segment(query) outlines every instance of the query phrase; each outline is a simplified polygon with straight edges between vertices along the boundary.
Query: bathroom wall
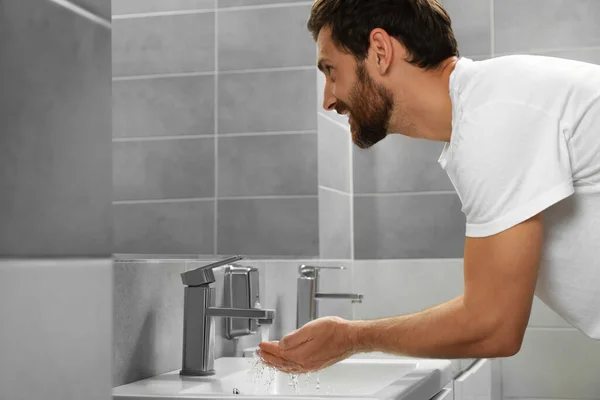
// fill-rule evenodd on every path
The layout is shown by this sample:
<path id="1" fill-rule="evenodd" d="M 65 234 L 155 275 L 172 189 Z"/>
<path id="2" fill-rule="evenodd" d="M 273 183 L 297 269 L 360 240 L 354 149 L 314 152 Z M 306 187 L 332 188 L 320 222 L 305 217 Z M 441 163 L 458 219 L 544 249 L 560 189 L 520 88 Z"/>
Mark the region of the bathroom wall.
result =
<path id="1" fill-rule="evenodd" d="M 107 400 L 111 398 L 112 265 L 111 208 L 110 25 L 110 1 L 3 1 L 0 13 L 0 263 L 0 398 L 14 400 Z"/>
<path id="2" fill-rule="evenodd" d="M 319 253 L 318 213 L 316 88 L 315 47 L 305 27 L 311 2 L 199 0 L 182 2 L 130 0 L 113 0 L 113 100 L 114 210 L 115 252 L 132 254 L 231 254 L 315 257 Z"/>

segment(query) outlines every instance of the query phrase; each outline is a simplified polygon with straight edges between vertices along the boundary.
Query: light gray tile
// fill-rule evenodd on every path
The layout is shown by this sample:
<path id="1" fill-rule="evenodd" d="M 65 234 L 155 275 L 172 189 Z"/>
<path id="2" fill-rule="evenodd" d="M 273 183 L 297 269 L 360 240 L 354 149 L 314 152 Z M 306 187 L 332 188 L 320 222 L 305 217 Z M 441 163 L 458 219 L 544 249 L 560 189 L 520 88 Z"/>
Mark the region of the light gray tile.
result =
<path id="1" fill-rule="evenodd" d="M 319 191 L 319 246 L 321 258 L 351 258 L 351 221 L 352 215 L 350 203 L 351 203 L 351 196 L 334 192 L 321 188 Z"/>
<path id="2" fill-rule="evenodd" d="M 41 259 L 33 261 L 0 261 L 0 320 L 2 324 L 0 337 L 0 398 L 14 400 L 76 400 L 80 399 L 105 400 L 111 397 L 112 333 L 112 263 L 111 259 L 99 260 L 46 260 Z"/>
<path id="3" fill-rule="evenodd" d="M 267 5 L 272 4 L 277 5 L 275 4 L 291 3 L 300 2 L 300 0 L 217 0 L 218 7 L 231 7 L 246 6 Z"/>
<path id="4" fill-rule="evenodd" d="M 445 259 L 443 260 L 387 260 L 383 261 L 367 260 L 354 262 L 354 290 L 364 294 L 363 303 L 354 305 L 357 319 L 374 319 L 413 313 L 435 306 L 452 299 L 462 294 L 464 289 L 463 266 L 463 259 Z"/>
<path id="5" fill-rule="evenodd" d="M 140 200 L 190 198 L 205 198 L 214 196 L 214 138 L 202 138 L 200 139 L 185 139 L 150 141 L 120 142 L 114 142 L 113 163 L 113 184 L 115 200 Z"/>
<path id="6" fill-rule="evenodd" d="M 340 123 L 348 129 L 349 132 L 350 127 L 347 116 L 338 114 L 335 110 L 333 111 L 327 111 L 324 107 L 324 97 L 325 77 L 322 72 L 318 71 L 317 74 L 317 109 L 319 114 L 327 116 Z"/>
<path id="7" fill-rule="evenodd" d="M 267 307 L 276 309 L 276 318 L 271 333 L 271 340 L 278 340 L 296 329 L 297 303 L 297 289 L 298 269 L 300 265 L 304 264 L 322 266 L 343 266 L 348 269 L 344 271 L 334 271 L 322 270 L 320 280 L 320 291 L 336 293 L 351 292 L 352 286 L 352 265 L 350 261 L 334 262 L 318 260 L 299 260 L 293 261 L 265 261 L 266 275 L 266 286 L 267 294 L 266 301 Z M 341 300 L 319 300 L 319 310 L 318 317 L 329 316 L 338 316 L 348 319 L 352 319 L 352 303 Z"/>
<path id="8" fill-rule="evenodd" d="M 219 196 L 301 195 L 316 195 L 318 182 L 317 177 L 317 134 L 298 134 L 296 135 L 280 135 L 231 137 L 219 138 Z"/>
<path id="9" fill-rule="evenodd" d="M 124 76 L 154 74 L 196 72 L 214 71 L 214 12 L 207 13 L 158 16 L 146 18 L 118 19 L 113 21 L 112 37 L 113 61 L 113 76 Z"/>
<path id="10" fill-rule="evenodd" d="M 117 81 L 113 82 L 112 94 L 113 102 L 113 137 L 173 136 L 178 135 L 202 135 L 214 133 L 214 110 L 215 106 L 214 91 L 214 76 L 197 76 L 195 77 L 184 77 Z"/>
<path id="11" fill-rule="evenodd" d="M 517 356 L 502 360 L 503 372 L 503 393 L 505 397 L 541 398 L 597 399 L 600 392 L 600 383 L 598 379 L 600 360 L 600 347 L 597 342 L 574 330 L 554 330 L 530 329 L 526 333 L 522 348 Z"/>
<path id="12" fill-rule="evenodd" d="M 553 311 L 548 307 L 541 301 L 535 296 L 529 321 L 529 326 L 536 327 L 573 327 L 568 323 L 561 317 Z"/>
<path id="13" fill-rule="evenodd" d="M 310 6 L 303 5 L 298 7 L 264 8 L 218 13 L 218 32 L 219 70 L 238 70 L 243 69 L 306 66 L 311 66 L 315 64 L 316 54 L 316 46 L 306 27 L 306 23 L 310 12 Z M 281 46 L 281 43 L 293 43 L 293 46 Z"/>
<path id="14" fill-rule="evenodd" d="M 549 52 L 537 53 L 546 56 L 563 58 L 586 62 L 600 65 L 600 47 L 596 48 L 586 49 L 577 49 L 558 51 L 553 51 Z"/>
<path id="15" fill-rule="evenodd" d="M 118 386 L 181 368 L 183 324 L 183 300 L 184 288 L 179 275 L 187 270 L 184 262 L 173 262 L 151 263 L 140 261 L 138 262 L 116 262 L 114 268 L 114 306 L 113 385 Z"/>
<path id="16" fill-rule="evenodd" d="M 430 258 L 453 258 L 462 257 L 465 237 L 465 220 L 458 197 L 453 194 L 444 194 L 426 195 L 413 195 L 370 197 L 358 197 L 354 198 L 355 254 L 356 259 Z"/>
<path id="17" fill-rule="evenodd" d="M 458 42 L 460 54 L 465 56 L 480 55 L 491 55 L 491 1 L 487 0 L 442 0 L 443 5 L 450 16 L 452 21 L 452 27 Z"/>
<path id="18" fill-rule="evenodd" d="M 280 256 L 318 256 L 318 198 L 293 198 L 245 200 L 219 200 L 218 211 L 218 253 L 225 254 L 265 255 Z"/>
<path id="19" fill-rule="evenodd" d="M 455 191 L 446 173 L 437 162 L 444 144 L 420 139 L 413 139 L 400 134 L 395 134 L 389 136 L 370 149 L 360 149 L 353 145 L 354 179 L 354 193 L 363 193 L 408 192 L 437 191 Z"/>
<path id="20" fill-rule="evenodd" d="M 298 70 L 296 71 L 260 72 L 252 73 L 219 75 L 219 133 L 225 133 L 317 130 L 315 107 L 316 97 L 315 78 L 316 70 Z"/>
<path id="21" fill-rule="evenodd" d="M 127 254 L 212 254 L 214 250 L 214 201 L 203 201 L 199 202 L 179 202 L 156 204 L 129 204 L 113 206 L 114 212 L 114 222 L 115 252 Z"/>
<path id="22" fill-rule="evenodd" d="M 0 150 L 0 256 L 107 256 L 111 254 L 110 220 L 111 180 L 110 30 L 48 1 L 36 2 L 3 2 L 0 17 L 0 117 L 1 125 Z"/>
<path id="23" fill-rule="evenodd" d="M 111 19 L 111 0 L 72 0 L 73 3 L 94 14 L 98 16 L 102 17 L 106 19 Z"/>
<path id="24" fill-rule="evenodd" d="M 112 0 L 112 15 L 143 13 L 193 10 L 214 9 L 215 3 L 216 0 Z"/>
<path id="25" fill-rule="evenodd" d="M 319 185 L 332 188 L 350 193 L 350 157 L 351 135 L 349 130 L 321 114 L 318 115 L 318 150 L 319 172 Z"/>
<path id="26" fill-rule="evenodd" d="M 600 13 L 600 2 L 593 0 L 575 0 L 571 1 L 557 0 L 505 0 L 494 2 L 495 26 L 495 53 L 507 53 L 545 49 L 568 48 L 582 46 L 592 46 L 600 44 L 600 26 L 597 22 L 597 17 Z"/>

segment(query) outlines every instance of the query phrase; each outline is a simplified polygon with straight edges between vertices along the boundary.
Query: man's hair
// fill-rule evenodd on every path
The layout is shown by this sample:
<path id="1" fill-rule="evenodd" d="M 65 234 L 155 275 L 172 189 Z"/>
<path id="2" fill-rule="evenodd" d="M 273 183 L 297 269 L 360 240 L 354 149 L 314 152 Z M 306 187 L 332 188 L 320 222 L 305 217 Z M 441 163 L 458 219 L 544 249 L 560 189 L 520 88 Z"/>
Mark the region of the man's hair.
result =
<path id="1" fill-rule="evenodd" d="M 406 49 L 409 55 L 408 62 L 425 69 L 435 69 L 447 58 L 459 55 L 457 42 L 452 29 L 450 17 L 438 0 L 316 0 L 313 5 L 307 26 L 316 41 L 321 30 L 325 27 L 330 27 L 332 41 L 339 48 L 353 55 L 360 62 L 366 58 L 370 43 L 370 34 L 373 29 L 380 28 L 399 41 Z"/>

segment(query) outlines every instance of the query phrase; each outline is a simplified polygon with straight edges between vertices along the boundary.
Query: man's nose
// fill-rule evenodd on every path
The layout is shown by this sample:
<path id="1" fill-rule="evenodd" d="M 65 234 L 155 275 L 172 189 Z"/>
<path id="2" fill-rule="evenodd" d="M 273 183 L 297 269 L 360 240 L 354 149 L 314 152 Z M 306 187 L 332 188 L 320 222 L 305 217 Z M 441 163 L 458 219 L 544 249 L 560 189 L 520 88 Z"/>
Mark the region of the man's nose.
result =
<path id="1" fill-rule="evenodd" d="M 332 97 L 328 99 L 326 98 L 325 98 L 323 103 L 323 107 L 325 110 L 330 111 L 335 110 L 336 104 L 335 98 Z"/>

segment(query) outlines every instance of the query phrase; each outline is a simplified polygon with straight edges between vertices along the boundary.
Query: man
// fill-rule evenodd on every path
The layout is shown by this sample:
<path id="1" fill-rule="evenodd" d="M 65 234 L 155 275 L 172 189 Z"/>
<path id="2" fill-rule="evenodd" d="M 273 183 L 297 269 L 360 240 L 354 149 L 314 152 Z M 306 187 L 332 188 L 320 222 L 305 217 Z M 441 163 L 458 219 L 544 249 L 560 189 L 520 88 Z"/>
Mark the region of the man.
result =
<path id="1" fill-rule="evenodd" d="M 537 56 L 509 56 L 478 62 L 459 57 L 449 17 L 437 0 L 318 0 L 313 6 L 308 26 L 318 45 L 318 67 L 326 76 L 324 108 L 348 115 L 354 144 L 367 149 L 394 132 L 417 138 L 446 142 L 439 163 L 447 172 L 461 200 L 467 223 L 464 253 L 465 292 L 461 296 L 436 307 L 414 314 L 373 321 L 347 321 L 340 318 L 323 318 L 311 322 L 276 343 L 260 343 L 264 361 L 282 371 L 298 373 L 318 370 L 359 352 L 377 351 L 427 358 L 486 358 L 512 356 L 519 351 L 529 317 L 534 294 L 572 325 L 590 337 L 600 340 L 600 147 L 600 67 L 587 63 Z"/>

